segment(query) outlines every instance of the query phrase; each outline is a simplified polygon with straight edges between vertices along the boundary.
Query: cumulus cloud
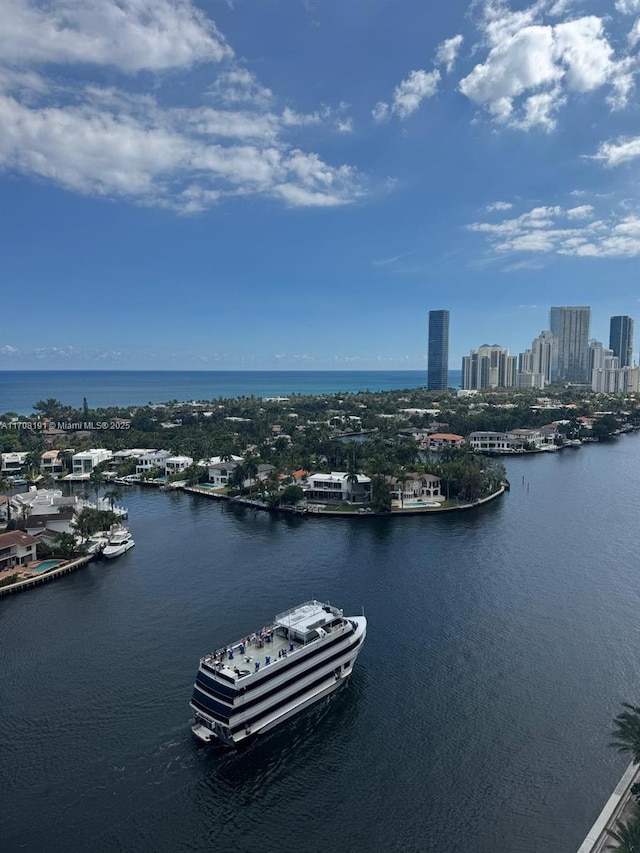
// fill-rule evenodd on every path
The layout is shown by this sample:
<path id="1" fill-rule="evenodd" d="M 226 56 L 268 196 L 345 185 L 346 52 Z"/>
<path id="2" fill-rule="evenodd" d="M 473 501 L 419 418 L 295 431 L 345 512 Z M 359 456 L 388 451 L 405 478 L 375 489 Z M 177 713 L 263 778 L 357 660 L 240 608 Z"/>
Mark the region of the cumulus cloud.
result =
<path id="1" fill-rule="evenodd" d="M 527 8 L 513 12 L 504 0 L 485 0 L 482 19 L 479 26 L 486 55 L 459 83 L 460 91 L 474 103 L 488 110 L 495 121 L 526 130 L 537 128 L 549 131 L 555 127 L 557 113 L 566 102 L 569 95 L 592 92 L 605 86 L 609 88 L 609 103 L 612 108 L 622 108 L 627 104 L 634 84 L 635 65 L 629 56 L 617 56 L 605 32 L 603 19 L 592 14 L 554 24 L 546 23 L 544 13 L 556 15 L 564 11 L 566 5 L 549 7 L 545 0 L 540 0 Z"/>
<path id="2" fill-rule="evenodd" d="M 197 62 L 208 61 L 218 62 L 232 56 L 233 52 L 210 19 L 187 0 L 72 0 L 59 0 L 45 6 L 26 0 L 4 0 L 0 33 L 0 54 L 6 62 L 31 63 L 83 63 L 112 66 L 130 74 L 144 69 L 156 71 L 190 66 Z"/>
<path id="3" fill-rule="evenodd" d="M 463 36 L 459 34 L 442 42 L 438 47 L 436 53 L 436 64 L 444 66 L 447 73 L 451 73 L 460 49 L 464 40 Z"/>
<path id="4" fill-rule="evenodd" d="M 640 214 L 615 213 L 605 220 L 595 218 L 593 208 L 589 205 L 566 209 L 556 205 L 536 207 L 516 217 L 498 223 L 486 222 L 476 222 L 467 226 L 469 230 L 486 235 L 494 254 L 502 256 L 518 253 L 541 254 L 553 254 L 583 257 L 604 257 L 613 258 L 636 257 L 640 255 Z"/>
<path id="5" fill-rule="evenodd" d="M 508 202 L 501 201 L 497 201 L 486 206 L 487 212 L 502 211 L 509 210 L 513 208 L 513 204 Z"/>
<path id="6" fill-rule="evenodd" d="M 621 138 L 615 142 L 608 142 L 602 143 L 594 159 L 602 161 L 608 166 L 612 167 L 617 166 L 640 157 L 640 136 L 629 138 Z"/>
<path id="7" fill-rule="evenodd" d="M 395 87 L 391 105 L 384 102 L 378 102 L 372 112 L 375 121 L 386 121 L 392 114 L 404 120 L 417 110 L 423 100 L 432 97 L 437 92 L 438 84 L 441 78 L 441 74 L 437 69 L 431 72 L 420 69 L 411 71 L 408 76 Z"/>
<path id="8" fill-rule="evenodd" d="M 262 195 L 300 206 L 329 206 L 350 203 L 362 193 L 362 179 L 351 166 L 326 164 L 316 152 L 305 152 L 289 138 L 308 126 L 324 126 L 344 134 L 351 130 L 346 103 L 333 108 L 324 105 L 312 113 L 299 113 L 288 107 L 278 112 L 273 93 L 234 59 L 232 50 L 210 20 L 188 0 L 59 0 L 54 4 L 39 5 L 28 0 L 6 0 L 0 40 L 0 166 L 51 181 L 75 192 L 130 199 L 139 203 L 195 212 L 233 196 Z M 164 75 L 152 92 L 90 82 L 91 66 L 112 66 L 125 74 L 124 86 L 136 71 L 185 71 L 198 62 L 214 67 L 218 73 L 208 95 L 216 100 L 214 106 L 194 106 L 191 90 L 185 107 L 163 97 Z M 64 76 L 64 66 L 82 62 L 83 78 Z M 43 75 L 29 67 L 40 63 Z"/>
<path id="9" fill-rule="evenodd" d="M 622 14 L 632 15 L 633 14 L 640 14 L 640 0 L 616 0 L 615 5 L 616 10 Z"/>

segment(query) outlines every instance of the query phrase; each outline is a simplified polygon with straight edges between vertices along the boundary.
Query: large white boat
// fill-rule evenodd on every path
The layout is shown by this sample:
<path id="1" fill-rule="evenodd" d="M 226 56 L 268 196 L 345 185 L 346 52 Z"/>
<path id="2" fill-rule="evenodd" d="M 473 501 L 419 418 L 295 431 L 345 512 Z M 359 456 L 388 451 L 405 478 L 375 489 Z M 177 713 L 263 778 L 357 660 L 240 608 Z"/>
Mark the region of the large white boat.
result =
<path id="1" fill-rule="evenodd" d="M 135 543 L 129 531 L 125 528 L 119 528 L 110 534 L 108 541 L 102 550 L 102 556 L 108 559 L 114 558 L 123 554 L 135 545 Z"/>
<path id="2" fill-rule="evenodd" d="M 277 615 L 273 624 L 201 658 L 190 706 L 196 716 L 191 730 L 199 740 L 208 743 L 215 741 L 234 747 L 252 736 L 269 730 L 332 692 L 349 678 L 366 635 L 366 620 L 364 616 L 345 617 L 341 609 L 313 599 Z"/>

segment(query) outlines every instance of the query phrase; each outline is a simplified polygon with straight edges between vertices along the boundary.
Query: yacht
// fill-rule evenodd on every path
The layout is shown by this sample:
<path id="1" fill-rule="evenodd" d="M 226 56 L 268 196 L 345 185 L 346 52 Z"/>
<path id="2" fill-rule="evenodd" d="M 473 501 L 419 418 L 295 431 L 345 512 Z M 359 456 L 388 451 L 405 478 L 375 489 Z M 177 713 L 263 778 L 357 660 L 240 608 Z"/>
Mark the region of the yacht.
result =
<path id="1" fill-rule="evenodd" d="M 124 528 L 119 528 L 111 533 L 108 540 L 101 553 L 105 558 L 109 559 L 117 557 L 123 554 L 135 545 L 135 543 L 129 531 Z"/>
<path id="2" fill-rule="evenodd" d="M 342 610 L 327 603 L 311 600 L 278 614 L 272 624 L 201 658 L 190 705 L 195 716 L 191 730 L 202 743 L 216 742 L 234 748 L 248 738 L 267 731 L 331 693 L 349 678 L 366 635 L 366 620 L 364 616 L 345 617 Z"/>

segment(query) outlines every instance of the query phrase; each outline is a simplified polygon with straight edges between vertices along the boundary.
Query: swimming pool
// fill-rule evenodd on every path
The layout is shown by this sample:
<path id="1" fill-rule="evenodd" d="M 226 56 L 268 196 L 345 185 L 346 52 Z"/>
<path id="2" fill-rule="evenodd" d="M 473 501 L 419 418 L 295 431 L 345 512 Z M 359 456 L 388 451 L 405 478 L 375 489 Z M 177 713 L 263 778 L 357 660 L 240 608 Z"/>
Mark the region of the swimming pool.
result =
<path id="1" fill-rule="evenodd" d="M 36 572 L 44 572 L 52 569 L 60 565 L 64 561 L 58 560 L 47 560 L 42 562 L 38 565 L 29 569 L 29 571 Z"/>
<path id="2" fill-rule="evenodd" d="M 404 501 L 402 508 L 429 508 L 440 507 L 442 503 L 435 501 L 428 502 L 426 501 Z"/>

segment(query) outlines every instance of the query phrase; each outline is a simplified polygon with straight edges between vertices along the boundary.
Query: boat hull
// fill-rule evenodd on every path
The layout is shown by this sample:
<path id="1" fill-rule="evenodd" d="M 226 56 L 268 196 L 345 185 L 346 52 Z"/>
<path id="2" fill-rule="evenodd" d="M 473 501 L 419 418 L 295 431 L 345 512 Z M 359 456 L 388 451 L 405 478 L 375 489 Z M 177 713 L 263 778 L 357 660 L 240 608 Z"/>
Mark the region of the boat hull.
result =
<path id="1" fill-rule="evenodd" d="M 116 548 L 109 550 L 109 546 L 105 547 L 102 551 L 102 556 L 107 559 L 112 559 L 122 555 L 132 548 L 134 547 L 135 542 L 131 542 Z"/>

